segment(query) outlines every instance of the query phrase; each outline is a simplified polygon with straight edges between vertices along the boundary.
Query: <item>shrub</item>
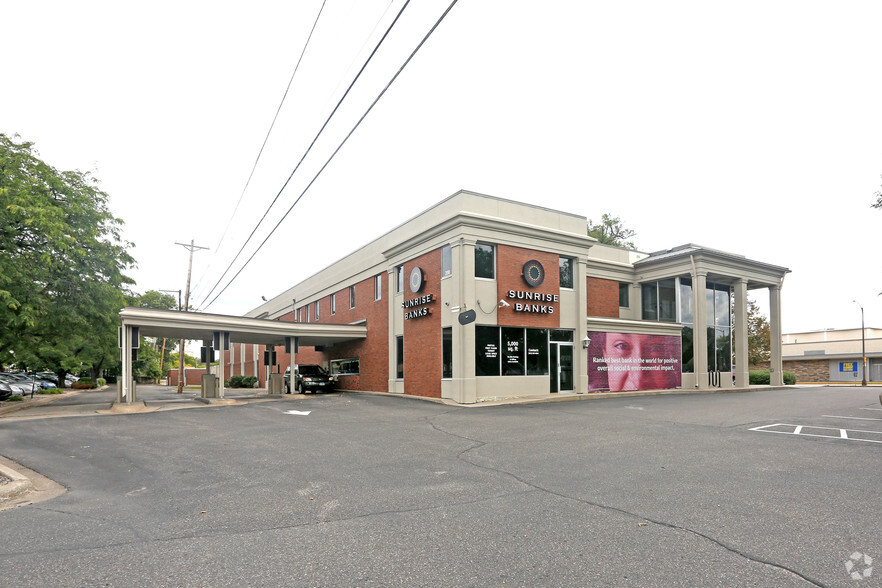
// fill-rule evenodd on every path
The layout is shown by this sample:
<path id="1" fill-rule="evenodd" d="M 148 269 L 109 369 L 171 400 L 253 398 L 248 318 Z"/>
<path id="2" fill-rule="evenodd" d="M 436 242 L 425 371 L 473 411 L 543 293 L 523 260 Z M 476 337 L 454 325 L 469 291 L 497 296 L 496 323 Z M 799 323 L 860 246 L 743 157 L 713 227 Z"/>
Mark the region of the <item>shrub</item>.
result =
<path id="1" fill-rule="evenodd" d="M 37 394 L 45 395 L 62 394 L 64 393 L 64 390 L 59 388 L 50 388 L 48 389 L 41 389 L 37 391 Z"/>
<path id="2" fill-rule="evenodd" d="M 23 396 L 19 395 L 14 395 L 7 399 L 7 401 L 12 402 L 20 402 L 24 400 Z"/>
<path id="3" fill-rule="evenodd" d="M 234 375 L 224 384 L 231 388 L 240 388 L 244 387 L 242 383 L 243 376 L 239 375 Z"/>
<path id="4" fill-rule="evenodd" d="M 770 370 L 753 370 L 749 372 L 749 384 L 754 385 L 770 385 Z M 796 382 L 796 376 L 792 372 L 784 371 L 783 374 L 783 380 L 785 385 L 794 385 Z"/>
<path id="5" fill-rule="evenodd" d="M 71 388 L 80 390 L 85 389 L 93 389 L 97 386 L 95 384 L 92 380 L 85 378 L 81 378 L 72 384 Z"/>
<path id="6" fill-rule="evenodd" d="M 97 386 L 100 387 L 106 385 L 106 379 L 102 378 L 97 378 L 96 381 Z"/>
<path id="7" fill-rule="evenodd" d="M 247 388 L 252 388 L 256 386 L 258 379 L 256 376 L 242 376 L 242 387 Z"/>

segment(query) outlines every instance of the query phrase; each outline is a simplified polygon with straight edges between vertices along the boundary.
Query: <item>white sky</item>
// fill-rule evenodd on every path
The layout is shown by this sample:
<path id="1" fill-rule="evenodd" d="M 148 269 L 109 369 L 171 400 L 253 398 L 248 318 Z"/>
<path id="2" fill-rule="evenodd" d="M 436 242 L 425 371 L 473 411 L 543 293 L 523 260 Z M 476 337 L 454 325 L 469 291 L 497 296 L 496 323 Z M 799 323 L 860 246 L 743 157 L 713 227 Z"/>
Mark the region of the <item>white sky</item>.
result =
<path id="1" fill-rule="evenodd" d="M 461 0 L 254 260 L 208 311 L 237 314 L 247 311 L 462 188 L 600 219 L 604 212 L 623 218 L 641 251 L 654 251 L 692 242 L 790 268 L 783 291 L 785 332 L 858 327 L 861 321 L 856 299 L 865 306 L 868 326 L 882 327 L 882 275 L 878 247 L 882 212 L 870 208 L 882 174 L 882 2 L 873 1 L 615 2 L 577 1 Z M 93 171 L 111 198 L 111 211 L 126 222 L 125 237 L 134 244 L 136 290 L 185 288 L 188 252 L 175 241 L 211 247 L 195 254 L 192 303 L 199 305 L 275 196 L 356 71 L 405 0 L 329 0 L 260 163 L 226 238 L 217 250 L 322 0 L 229 2 L 0 1 L 6 57 L 0 87 L 0 131 L 35 143 L 41 157 L 56 168 Z M 445 0 L 414 0 L 338 115 L 267 217 L 273 227 L 449 2 Z"/>

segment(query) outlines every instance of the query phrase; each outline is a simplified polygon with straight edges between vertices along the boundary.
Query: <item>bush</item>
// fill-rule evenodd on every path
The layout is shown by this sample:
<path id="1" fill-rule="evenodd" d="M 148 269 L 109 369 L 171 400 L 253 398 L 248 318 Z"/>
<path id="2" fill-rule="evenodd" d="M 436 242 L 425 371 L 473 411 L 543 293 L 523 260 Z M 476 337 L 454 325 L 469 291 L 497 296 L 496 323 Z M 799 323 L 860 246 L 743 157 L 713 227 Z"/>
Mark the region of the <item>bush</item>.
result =
<path id="1" fill-rule="evenodd" d="M 242 384 L 242 380 L 243 376 L 239 375 L 234 375 L 224 384 L 231 388 L 240 388 L 244 387 Z"/>
<path id="2" fill-rule="evenodd" d="M 106 385 L 106 379 L 102 378 L 97 378 L 96 381 L 97 386 L 100 387 Z"/>
<path id="3" fill-rule="evenodd" d="M 41 389 L 37 391 L 37 394 L 45 395 L 62 394 L 64 393 L 64 390 L 59 388 L 50 388 L 48 389 Z"/>
<path id="4" fill-rule="evenodd" d="M 249 388 L 254 388 L 258 382 L 258 378 L 255 376 L 244 376 L 242 380 L 242 387 Z"/>
<path id="5" fill-rule="evenodd" d="M 14 395 L 7 399 L 8 402 L 20 402 L 24 400 L 23 396 L 19 395 Z"/>
<path id="6" fill-rule="evenodd" d="M 79 390 L 88 389 L 93 389 L 97 386 L 92 380 L 85 378 L 81 378 L 72 384 L 71 388 Z"/>
<path id="7" fill-rule="evenodd" d="M 770 385 L 770 370 L 753 370 L 749 372 L 749 384 L 754 385 Z M 784 371 L 783 374 L 783 380 L 785 385 L 794 385 L 796 382 L 796 376 L 792 372 Z"/>

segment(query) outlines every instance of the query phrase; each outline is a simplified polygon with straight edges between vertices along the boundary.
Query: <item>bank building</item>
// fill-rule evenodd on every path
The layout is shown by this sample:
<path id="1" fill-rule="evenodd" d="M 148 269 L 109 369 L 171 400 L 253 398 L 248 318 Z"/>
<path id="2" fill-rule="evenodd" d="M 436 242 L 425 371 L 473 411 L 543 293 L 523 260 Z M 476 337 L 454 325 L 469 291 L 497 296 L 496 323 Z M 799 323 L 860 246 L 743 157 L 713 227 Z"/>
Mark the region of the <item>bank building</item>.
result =
<path id="1" fill-rule="evenodd" d="M 224 375 L 259 375 L 262 386 L 270 372 L 281 373 L 290 365 L 320 364 L 335 376 L 339 390 L 369 391 L 442 398 L 466 404 L 507 397 L 661 389 L 701 390 L 748 387 L 748 374 L 747 355 L 747 291 L 761 289 L 768 293 L 771 333 L 771 384 L 782 384 L 781 289 L 787 268 L 689 243 L 651 254 L 601 244 L 587 234 L 588 220 L 583 216 L 461 190 L 247 313 L 245 317 L 296 323 L 303 333 L 274 348 L 274 358 L 263 345 L 234 342 L 224 354 Z M 307 335 L 335 325 L 362 326 L 357 338 L 338 337 L 311 343 Z"/>

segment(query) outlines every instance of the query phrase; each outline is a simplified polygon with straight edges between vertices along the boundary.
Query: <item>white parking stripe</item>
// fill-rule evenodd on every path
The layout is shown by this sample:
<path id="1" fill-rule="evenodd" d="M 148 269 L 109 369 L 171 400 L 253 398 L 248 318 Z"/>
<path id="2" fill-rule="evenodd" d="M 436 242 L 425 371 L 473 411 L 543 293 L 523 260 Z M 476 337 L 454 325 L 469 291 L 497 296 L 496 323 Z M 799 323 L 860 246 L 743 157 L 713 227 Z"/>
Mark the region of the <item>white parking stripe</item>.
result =
<path id="1" fill-rule="evenodd" d="M 823 417 L 834 418 L 844 419 L 857 420 L 878 421 L 882 421 L 882 418 L 855 417 L 842 416 L 834 415 L 822 415 Z"/>
<path id="2" fill-rule="evenodd" d="M 751 431 L 771 433 L 817 437 L 833 439 L 842 439 L 852 441 L 863 441 L 873 443 L 882 443 L 882 431 L 875 431 L 851 429 L 845 429 L 830 427 L 824 427 L 809 425 L 798 425 L 783 423 L 774 423 L 776 424 L 765 425 L 748 429 Z M 804 429 L 826 431 L 831 431 L 831 434 L 826 434 L 810 433 L 804 432 Z M 880 436 L 880 439 L 866 439 L 859 436 L 861 433 Z M 792 427 L 791 431 L 783 430 L 770 430 L 776 427 Z M 848 433 L 858 434 L 858 436 L 852 435 Z"/>

